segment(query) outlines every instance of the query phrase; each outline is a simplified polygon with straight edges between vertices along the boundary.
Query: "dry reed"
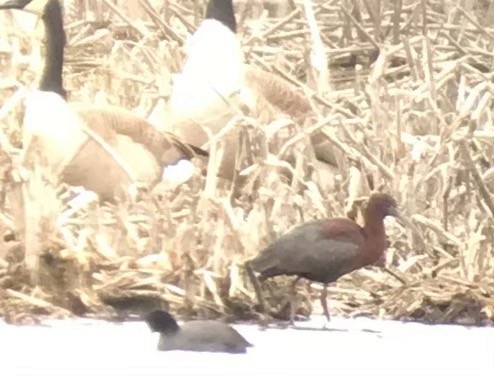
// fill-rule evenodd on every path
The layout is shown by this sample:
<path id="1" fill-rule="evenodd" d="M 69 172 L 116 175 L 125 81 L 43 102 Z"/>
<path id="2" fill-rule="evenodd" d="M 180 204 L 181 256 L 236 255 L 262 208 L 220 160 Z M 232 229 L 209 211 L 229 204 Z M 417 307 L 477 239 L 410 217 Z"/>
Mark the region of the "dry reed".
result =
<path id="1" fill-rule="evenodd" d="M 100 317 L 113 317 L 119 312 L 138 312 L 163 303 L 184 316 L 254 318 L 255 297 L 242 265 L 270 241 L 297 224 L 311 219 L 346 215 L 358 217 L 359 200 L 373 189 L 384 190 L 395 196 L 415 227 L 406 229 L 391 220 L 386 222 L 390 241 L 385 268 L 370 267 L 341 278 L 330 290 L 330 308 L 333 313 L 439 322 L 484 323 L 494 320 L 493 157 L 493 85 L 494 29 L 488 27 L 491 10 L 472 8 L 473 2 L 423 1 L 395 1 L 393 6 L 381 1 L 312 1 L 313 15 L 306 2 L 295 2 L 276 18 L 245 5 L 239 12 L 240 30 L 248 62 L 280 75 L 304 89 L 318 116 L 309 126 L 282 119 L 266 124 L 240 114 L 234 124 L 244 130 L 240 144 L 242 186 L 234 186 L 197 174 L 186 186 L 142 192 L 139 198 L 114 205 L 101 205 L 70 187 L 49 190 L 41 181 L 27 186 L 17 159 L 21 145 L 22 101 L 27 86 L 32 87 L 40 70 L 40 41 L 7 12 L 1 14 L 0 169 L 1 186 L 0 199 L 0 314 L 12 322 L 31 322 L 41 315 L 91 314 Z M 179 70 L 184 57 L 182 45 L 198 23 L 204 8 L 193 8 L 197 1 L 154 2 L 150 0 L 135 1 L 125 10 L 118 2 L 106 0 L 96 8 L 85 7 L 86 2 L 66 2 L 66 25 L 68 40 L 65 81 L 72 100 L 103 101 L 121 105 L 146 116 L 152 113 L 159 100 L 169 96 L 171 75 Z M 321 129 L 336 150 L 338 167 L 330 172 L 318 169 L 308 137 L 309 130 Z M 19 235 L 22 212 L 18 198 L 22 191 L 29 190 L 31 210 L 38 217 L 32 234 Z M 286 278 L 265 283 L 275 291 L 269 301 L 274 315 L 286 316 Z M 23 262 L 34 251 L 21 242 L 35 247 L 39 272 L 34 283 Z M 296 156 L 293 166 L 281 158 L 288 153 Z M 293 171 L 294 180 L 285 180 L 286 169 Z M 329 60 L 328 66 L 317 65 L 323 55 Z M 141 17 L 129 16 L 133 6 Z M 311 305 L 300 305 L 308 314 Z"/>

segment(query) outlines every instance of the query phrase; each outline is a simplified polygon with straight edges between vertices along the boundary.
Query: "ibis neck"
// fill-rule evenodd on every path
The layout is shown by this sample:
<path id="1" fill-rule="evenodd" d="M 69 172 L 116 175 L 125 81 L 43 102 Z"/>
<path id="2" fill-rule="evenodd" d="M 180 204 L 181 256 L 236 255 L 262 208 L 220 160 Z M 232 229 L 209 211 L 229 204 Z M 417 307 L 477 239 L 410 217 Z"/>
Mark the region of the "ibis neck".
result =
<path id="1" fill-rule="evenodd" d="M 385 232 L 384 221 L 380 216 L 375 213 L 371 212 L 367 212 L 364 216 L 364 227 L 368 233 L 383 233 Z"/>
<path id="2" fill-rule="evenodd" d="M 206 12 L 205 19 L 212 19 L 216 20 L 220 22 L 227 27 L 234 33 L 236 33 L 236 20 L 233 8 L 232 0 L 210 0 Z"/>
<path id="3" fill-rule="evenodd" d="M 376 213 L 372 211 L 367 211 L 364 216 L 364 229 L 367 236 L 367 252 L 365 256 L 364 265 L 373 263 L 380 259 L 387 247 L 387 243 L 384 222 L 382 217 Z"/>
<path id="4" fill-rule="evenodd" d="M 66 99 L 66 92 L 63 85 L 62 72 L 63 74 L 64 49 L 66 41 L 66 37 L 63 25 L 63 15 L 61 6 L 58 0 L 51 0 L 47 5 L 44 13 L 41 18 L 45 27 L 46 37 L 46 43 L 45 66 L 40 80 L 39 89 L 43 91 L 49 91 L 54 92 Z"/>

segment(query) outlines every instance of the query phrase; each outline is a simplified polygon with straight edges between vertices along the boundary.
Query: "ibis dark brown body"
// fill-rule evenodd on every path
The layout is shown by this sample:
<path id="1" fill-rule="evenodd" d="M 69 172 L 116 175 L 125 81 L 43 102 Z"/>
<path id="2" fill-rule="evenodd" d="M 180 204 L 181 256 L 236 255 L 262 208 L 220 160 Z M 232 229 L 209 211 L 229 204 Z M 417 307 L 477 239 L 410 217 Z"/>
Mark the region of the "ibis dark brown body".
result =
<path id="1" fill-rule="evenodd" d="M 169 312 L 157 310 L 148 314 L 145 319 L 148 325 L 153 332 L 160 332 L 160 337 L 157 350 L 164 351 L 180 350 L 185 351 L 212 352 L 237 353 L 245 353 L 247 347 L 253 346 L 233 328 L 225 323 L 217 321 L 207 320 L 198 320 L 187 322 L 180 326 Z"/>
<path id="2" fill-rule="evenodd" d="M 371 196 L 364 211 L 364 219 L 365 223 L 363 227 L 351 220 L 344 218 L 316 220 L 297 227 L 272 243 L 255 258 L 248 263 L 249 267 L 258 273 L 260 281 L 280 275 L 294 275 L 298 277 L 294 283 L 303 278 L 324 284 L 321 301 L 325 314 L 329 321 L 329 314 L 326 301 L 327 285 L 348 273 L 379 261 L 386 250 L 387 242 L 383 220 L 387 216 L 398 216 L 396 201 L 390 195 L 377 193 Z M 292 306 L 291 322 L 295 311 Z"/>

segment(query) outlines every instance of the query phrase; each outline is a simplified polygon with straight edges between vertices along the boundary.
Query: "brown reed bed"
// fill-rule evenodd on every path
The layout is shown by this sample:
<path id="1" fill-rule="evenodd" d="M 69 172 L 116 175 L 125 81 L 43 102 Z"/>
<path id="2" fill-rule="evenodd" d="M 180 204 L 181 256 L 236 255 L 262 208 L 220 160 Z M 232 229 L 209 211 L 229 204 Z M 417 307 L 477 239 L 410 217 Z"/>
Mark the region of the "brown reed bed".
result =
<path id="1" fill-rule="evenodd" d="M 230 184 L 197 173 L 188 184 L 174 188 L 160 187 L 123 203 L 101 205 L 93 199 L 74 201 L 76 188 L 51 186 L 35 176 L 27 186 L 18 158 L 21 146 L 22 100 L 28 87 L 35 85 L 40 66 L 40 37 L 35 37 L 7 12 L 1 14 L 0 77 L 0 163 L 0 314 L 11 322 L 33 322 L 45 315 L 60 317 L 81 314 L 110 318 L 165 305 L 182 316 L 255 318 L 255 296 L 242 265 L 270 241 L 298 223 L 319 217 L 348 216 L 359 218 L 360 198 L 376 188 L 394 194 L 415 228 L 404 228 L 392 220 L 386 222 L 390 241 L 385 268 L 370 267 L 342 278 L 330 290 L 332 314 L 419 320 L 429 322 L 490 323 L 494 317 L 493 95 L 494 29 L 490 27 L 492 10 L 472 1 L 396 1 L 392 7 L 377 1 L 313 1 L 314 20 L 302 1 L 277 9 L 277 18 L 248 5 L 239 11 L 240 31 L 248 62 L 279 74 L 302 88 L 317 112 L 317 121 L 303 124 L 284 119 L 265 124 L 247 116 L 237 116 L 235 126 L 243 127 L 241 180 Z M 169 94 L 171 75 L 179 71 L 184 55 L 181 46 L 200 20 L 202 2 L 177 1 L 163 7 L 150 0 L 129 1 L 126 9 L 105 0 L 93 9 L 90 2 L 66 2 L 66 27 L 68 38 L 65 81 L 71 100 L 104 101 L 130 108 L 146 116 Z M 335 151 L 338 167 L 330 171 L 321 170 L 314 159 L 307 133 L 321 128 Z M 286 278 L 265 283 L 273 316 L 286 316 Z M 320 288 L 316 283 L 309 289 L 301 284 L 306 300 L 300 307 L 303 314 L 311 311 L 310 297 Z M 19 192 L 29 195 L 30 225 L 25 225 Z M 282 156 L 295 155 L 295 165 L 288 164 Z M 34 281 L 27 267 L 39 269 Z M 286 180 L 286 169 L 291 169 L 294 179 Z M 33 229 L 22 237 L 22 225 Z"/>

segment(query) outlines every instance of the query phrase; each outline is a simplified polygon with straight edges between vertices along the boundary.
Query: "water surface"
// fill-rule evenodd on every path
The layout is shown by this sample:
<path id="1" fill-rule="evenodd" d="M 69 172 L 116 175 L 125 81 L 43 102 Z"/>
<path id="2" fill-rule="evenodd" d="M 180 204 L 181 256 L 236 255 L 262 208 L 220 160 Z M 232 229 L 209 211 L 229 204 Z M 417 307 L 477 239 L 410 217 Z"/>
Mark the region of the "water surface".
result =
<path id="1" fill-rule="evenodd" d="M 274 329 L 260 330 L 257 325 L 234 325 L 255 347 L 248 349 L 248 353 L 238 355 L 183 352 L 160 352 L 156 350 L 158 334 L 150 332 L 146 324 L 142 322 L 130 322 L 119 324 L 84 319 L 57 321 L 47 321 L 45 326 L 12 326 L 0 321 L 0 375 L 108 375 L 243 375 L 268 374 L 303 375 L 393 375 L 441 375 L 494 376 L 494 328 L 472 328 L 450 325 L 428 325 L 377 320 L 332 318 L 331 331 L 319 330 L 325 321 L 323 317 L 314 317 L 310 322 L 297 323 L 298 329 Z"/>

